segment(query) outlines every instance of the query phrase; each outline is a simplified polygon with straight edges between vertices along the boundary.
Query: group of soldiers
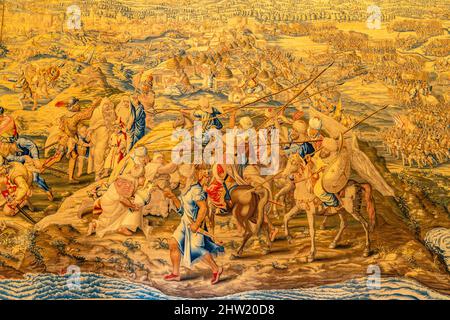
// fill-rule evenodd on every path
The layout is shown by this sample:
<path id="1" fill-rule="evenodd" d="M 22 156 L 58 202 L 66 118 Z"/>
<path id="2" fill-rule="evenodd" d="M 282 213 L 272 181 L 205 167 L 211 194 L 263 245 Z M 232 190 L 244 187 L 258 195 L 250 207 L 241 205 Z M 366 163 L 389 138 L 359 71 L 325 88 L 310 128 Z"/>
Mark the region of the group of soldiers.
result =
<path id="1" fill-rule="evenodd" d="M 422 168 L 429 167 L 434 167 L 440 164 L 446 163 L 450 158 L 450 144 L 448 128 L 449 118 L 449 106 L 444 104 L 434 107 L 432 111 L 428 106 L 421 105 L 417 105 L 411 108 L 407 114 L 396 117 L 396 125 L 383 133 L 384 142 L 388 153 L 397 158 L 402 160 L 402 164 L 406 166 Z"/>

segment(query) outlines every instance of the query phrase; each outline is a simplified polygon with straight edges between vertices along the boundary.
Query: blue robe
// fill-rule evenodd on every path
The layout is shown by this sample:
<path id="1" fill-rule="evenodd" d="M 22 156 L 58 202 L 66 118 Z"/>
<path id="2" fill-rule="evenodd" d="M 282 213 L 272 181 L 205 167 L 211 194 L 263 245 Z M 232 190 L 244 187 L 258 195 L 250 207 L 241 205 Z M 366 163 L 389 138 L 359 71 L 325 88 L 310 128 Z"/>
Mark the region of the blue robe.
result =
<path id="1" fill-rule="evenodd" d="M 304 159 L 306 156 L 315 152 L 315 149 L 312 144 L 308 142 L 305 142 L 301 144 L 292 144 L 289 148 L 284 150 L 287 155 L 289 155 L 293 153 L 297 153 Z"/>
<path id="2" fill-rule="evenodd" d="M 196 221 L 199 210 L 199 208 L 196 202 L 199 201 L 206 201 L 207 197 L 207 194 L 199 183 L 197 183 L 190 186 L 189 190 L 180 195 L 181 206 L 178 210 L 178 212 L 182 217 L 179 225 L 173 234 L 173 236 L 177 242 L 180 251 L 183 256 L 181 261 L 184 266 L 190 267 L 202 258 L 205 254 L 210 253 L 215 255 L 224 252 L 224 247 L 217 244 L 209 237 L 201 233 L 194 233 L 190 228 L 190 224 Z M 206 225 L 203 230 L 207 231 Z"/>
<path id="3" fill-rule="evenodd" d="M 130 130 L 130 138 L 131 142 L 129 147 L 130 151 L 136 143 L 145 135 L 146 123 L 146 114 L 143 106 L 140 102 L 136 108 L 131 102 L 131 114 L 133 121 L 133 123 Z"/>

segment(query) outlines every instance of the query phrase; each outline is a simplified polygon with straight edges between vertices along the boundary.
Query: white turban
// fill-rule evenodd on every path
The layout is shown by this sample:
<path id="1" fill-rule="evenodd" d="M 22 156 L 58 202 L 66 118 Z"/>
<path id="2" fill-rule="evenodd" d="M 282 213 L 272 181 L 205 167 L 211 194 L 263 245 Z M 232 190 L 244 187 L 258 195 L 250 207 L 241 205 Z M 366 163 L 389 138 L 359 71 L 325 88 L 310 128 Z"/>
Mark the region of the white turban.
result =
<path id="1" fill-rule="evenodd" d="M 309 119 L 309 127 L 316 130 L 321 130 L 322 126 L 322 120 L 316 117 Z"/>
<path id="2" fill-rule="evenodd" d="M 247 130 L 253 127 L 253 122 L 250 117 L 245 116 L 247 117 L 242 117 L 239 121 L 239 123 L 242 128 L 242 129 Z"/>

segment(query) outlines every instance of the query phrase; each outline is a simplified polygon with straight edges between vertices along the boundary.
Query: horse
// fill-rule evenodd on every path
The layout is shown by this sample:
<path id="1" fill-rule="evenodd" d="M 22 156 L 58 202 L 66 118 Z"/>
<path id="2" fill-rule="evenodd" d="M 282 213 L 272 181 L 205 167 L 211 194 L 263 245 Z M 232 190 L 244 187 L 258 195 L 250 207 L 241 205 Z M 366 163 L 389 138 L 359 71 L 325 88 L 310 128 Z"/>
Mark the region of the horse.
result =
<path id="1" fill-rule="evenodd" d="M 342 205 L 334 210 L 329 210 L 325 216 L 339 215 L 340 223 L 339 229 L 335 237 L 328 247 L 332 249 L 336 248 L 344 230 L 346 228 L 345 213 L 349 214 L 359 222 L 363 228 L 365 233 L 365 245 L 363 253 L 364 258 L 370 255 L 370 232 L 373 228 L 375 221 L 375 211 L 374 202 L 372 194 L 372 187 L 367 183 L 359 183 L 353 180 L 349 180 L 345 187 L 339 192 L 338 197 Z M 295 194 L 296 204 L 284 217 L 284 223 L 285 233 L 288 239 L 290 236 L 288 226 L 289 221 L 302 210 L 306 211 L 309 229 L 311 246 L 309 255 L 306 261 L 311 262 L 315 260 L 316 253 L 315 240 L 315 217 L 318 215 L 323 215 L 325 211 L 320 208 L 321 204 L 319 199 L 314 195 L 312 178 L 314 173 L 310 165 L 305 163 L 298 154 L 293 154 L 289 159 L 286 167 L 283 172 L 283 175 L 288 176 L 296 173 L 300 179 L 295 181 Z M 363 194 L 370 220 L 369 222 L 365 220 L 360 211 L 362 202 L 361 194 Z M 315 183 L 322 183 L 318 181 Z"/>
<path id="2" fill-rule="evenodd" d="M 254 235 L 259 235 L 261 229 L 265 231 L 267 239 L 267 249 L 264 250 L 264 254 L 270 251 L 272 240 L 270 232 L 269 222 L 266 216 L 270 198 L 270 191 L 266 188 L 262 186 L 254 187 L 250 185 L 239 185 L 235 179 L 230 175 L 226 174 L 222 182 L 229 194 L 230 199 L 226 204 L 228 212 L 232 214 L 236 221 L 238 226 L 238 230 L 242 230 L 242 243 L 236 251 L 236 257 L 241 257 L 245 246 L 249 239 Z"/>

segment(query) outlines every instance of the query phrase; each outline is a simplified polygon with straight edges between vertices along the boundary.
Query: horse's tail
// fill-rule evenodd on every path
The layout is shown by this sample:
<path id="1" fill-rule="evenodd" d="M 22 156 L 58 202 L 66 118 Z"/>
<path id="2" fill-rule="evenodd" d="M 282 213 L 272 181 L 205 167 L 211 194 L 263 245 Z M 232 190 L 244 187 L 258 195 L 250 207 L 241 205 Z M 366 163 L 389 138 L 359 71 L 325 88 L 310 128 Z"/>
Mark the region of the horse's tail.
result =
<path id="1" fill-rule="evenodd" d="M 361 183 L 360 186 L 363 192 L 364 199 L 366 203 L 366 207 L 368 215 L 369 221 L 369 227 L 371 231 L 374 229 L 376 221 L 376 213 L 374 200 L 373 195 L 373 190 L 371 185 L 367 183 Z"/>
<path id="2" fill-rule="evenodd" d="M 255 233 L 257 234 L 260 232 L 264 219 L 266 205 L 268 204 L 270 195 L 269 191 L 265 188 L 260 188 L 257 193 L 253 193 L 256 197 L 260 196 L 257 202 L 257 211 L 258 209 L 257 216 L 256 226 Z"/>

